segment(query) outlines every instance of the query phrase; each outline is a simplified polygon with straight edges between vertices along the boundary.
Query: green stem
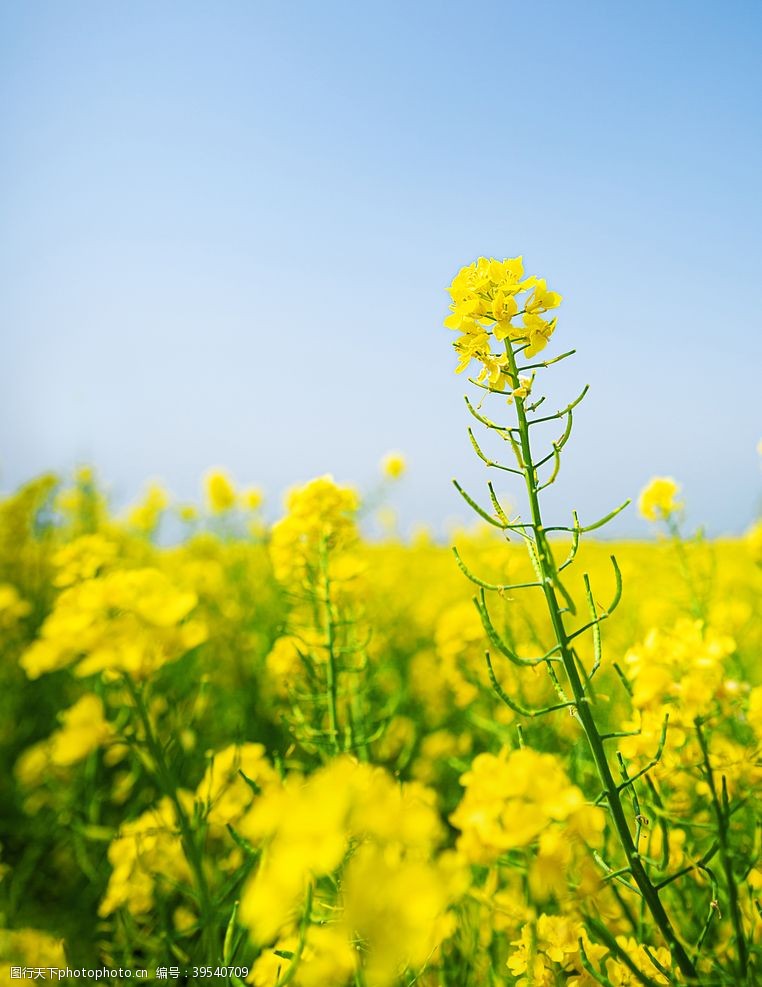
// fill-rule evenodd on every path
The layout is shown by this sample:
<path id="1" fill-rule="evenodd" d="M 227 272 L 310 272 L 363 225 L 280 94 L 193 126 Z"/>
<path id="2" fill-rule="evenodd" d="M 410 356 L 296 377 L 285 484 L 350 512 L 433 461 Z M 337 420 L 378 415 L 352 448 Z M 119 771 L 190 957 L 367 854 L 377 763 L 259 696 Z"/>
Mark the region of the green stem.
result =
<path id="1" fill-rule="evenodd" d="M 714 813 L 717 821 L 719 852 L 726 880 L 729 906 L 737 944 L 738 972 L 743 983 L 747 974 L 748 956 L 738 897 L 738 886 L 733 870 L 728 834 L 728 816 L 720 801 L 709 756 L 708 745 L 699 719 L 694 721 L 701 750 L 704 770 L 709 788 Z"/>
<path id="2" fill-rule="evenodd" d="M 201 959 L 204 963 L 217 964 L 217 945 L 215 930 L 215 911 L 203 867 L 203 857 L 195 838 L 195 834 L 181 801 L 161 744 L 157 738 L 141 691 L 129 675 L 125 675 L 125 681 L 144 731 L 146 746 L 156 765 L 160 787 L 172 803 L 177 818 L 184 853 L 193 873 L 199 902 L 202 950 Z"/>
<path id="3" fill-rule="evenodd" d="M 706 602 L 704 598 L 705 594 L 699 593 L 686 549 L 686 545 L 677 523 L 672 516 L 666 518 L 666 523 L 670 534 L 682 577 L 687 587 L 690 599 L 690 609 L 695 619 L 706 621 Z"/>
<path id="4" fill-rule="evenodd" d="M 335 631 L 331 595 L 331 588 L 328 564 L 328 554 L 325 544 L 321 544 L 320 553 L 320 568 L 322 585 L 324 613 L 325 645 L 327 654 L 326 673 L 326 681 L 329 723 L 329 731 L 334 753 L 340 753 L 338 726 L 338 706 L 337 699 L 338 689 L 335 644 Z"/>
<path id="5" fill-rule="evenodd" d="M 697 973 L 694 965 L 678 938 L 656 890 L 647 873 L 632 838 L 623 804 L 604 749 L 604 743 L 590 707 L 589 699 L 579 673 L 556 594 L 558 577 L 550 546 L 543 525 L 539 497 L 537 473 L 533 462 L 528 423 L 523 399 L 517 396 L 515 400 L 521 452 L 524 463 L 524 474 L 532 521 L 536 554 L 542 576 L 542 589 L 564 667 L 574 699 L 576 712 L 583 729 L 607 799 L 612 819 L 633 878 L 657 926 L 668 944 L 683 975 L 690 980 L 697 981 Z M 510 342 L 505 341 L 509 368 L 514 388 L 518 388 L 519 382 L 516 360 Z"/>
<path id="6" fill-rule="evenodd" d="M 292 981 L 296 974 L 306 945 L 307 936 L 311 921 L 313 886 L 310 882 L 307 888 L 304 908 L 300 924 L 298 941 L 288 968 L 282 977 L 278 979 L 275 987 L 284 987 Z"/>

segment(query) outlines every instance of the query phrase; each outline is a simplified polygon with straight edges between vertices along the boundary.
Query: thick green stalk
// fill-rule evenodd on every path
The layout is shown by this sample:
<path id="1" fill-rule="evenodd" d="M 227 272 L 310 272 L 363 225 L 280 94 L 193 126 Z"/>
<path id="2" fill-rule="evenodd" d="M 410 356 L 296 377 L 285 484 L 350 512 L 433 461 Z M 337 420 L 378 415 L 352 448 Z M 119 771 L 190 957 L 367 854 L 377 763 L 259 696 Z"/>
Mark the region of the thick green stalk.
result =
<path id="1" fill-rule="evenodd" d="M 533 463 L 528 422 L 523 398 L 516 396 L 515 401 L 524 474 L 531 515 L 536 551 L 542 576 L 542 588 L 562 661 L 574 699 L 577 716 L 582 726 L 607 799 L 612 819 L 633 878 L 656 924 L 670 948 L 681 973 L 689 980 L 697 982 L 697 973 L 694 965 L 678 938 L 658 894 L 646 871 L 632 837 L 623 804 L 604 749 L 604 743 L 590 707 L 589 699 L 579 673 L 566 629 L 556 593 L 555 584 L 558 578 L 549 543 L 543 527 L 536 470 Z M 514 389 L 520 385 L 516 359 L 510 341 L 505 341 L 510 375 Z"/>

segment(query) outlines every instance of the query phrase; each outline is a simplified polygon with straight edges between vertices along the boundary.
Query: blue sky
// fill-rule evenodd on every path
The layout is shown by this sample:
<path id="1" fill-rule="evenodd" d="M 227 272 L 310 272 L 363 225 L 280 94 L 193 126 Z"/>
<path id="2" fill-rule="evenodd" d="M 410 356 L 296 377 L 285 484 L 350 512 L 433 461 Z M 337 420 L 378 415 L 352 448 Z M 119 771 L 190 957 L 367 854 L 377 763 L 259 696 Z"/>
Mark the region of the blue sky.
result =
<path id="1" fill-rule="evenodd" d="M 148 478 L 162 478 L 182 499 L 195 495 L 204 469 L 222 464 L 242 483 L 264 485 L 276 514 L 282 489 L 324 471 L 369 487 L 388 448 L 406 452 L 411 471 L 393 497 L 404 523 L 467 517 L 449 483 L 452 476 L 479 492 L 486 478 L 465 437 L 464 380 L 455 376 L 444 288 L 459 266 L 482 254 L 516 256 L 564 295 L 554 353 L 575 346 L 579 353 L 550 376 L 551 400 L 559 406 L 590 382 L 559 482 L 548 497 L 549 516 L 565 518 L 573 505 L 588 519 L 638 491 L 652 474 L 670 473 L 683 483 L 692 518 L 717 533 L 743 530 L 755 513 L 762 483 L 755 446 L 762 433 L 760 315 L 762 200 L 761 70 L 762 8 L 758 3 L 333 3 L 68 3 L 5 3 L 0 10 L 0 334 L 0 487 L 6 490 L 37 472 L 93 461 L 120 503 L 135 497 Z M 635 535 L 646 531 L 631 509 L 612 531 Z"/>

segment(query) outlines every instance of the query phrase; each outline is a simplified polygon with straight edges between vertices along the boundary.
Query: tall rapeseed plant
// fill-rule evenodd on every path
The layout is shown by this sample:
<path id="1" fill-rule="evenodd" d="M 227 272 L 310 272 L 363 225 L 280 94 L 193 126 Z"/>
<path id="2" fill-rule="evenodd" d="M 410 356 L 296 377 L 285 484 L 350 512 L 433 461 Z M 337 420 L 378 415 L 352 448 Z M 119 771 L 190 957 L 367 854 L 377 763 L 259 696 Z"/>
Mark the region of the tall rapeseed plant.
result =
<path id="1" fill-rule="evenodd" d="M 361 625 L 358 612 L 362 567 L 356 553 L 359 542 L 357 515 L 361 500 L 354 489 L 336 484 L 331 476 L 323 476 L 289 492 L 286 501 L 287 513 L 273 526 L 269 546 L 275 577 L 285 589 L 291 606 L 285 634 L 275 642 L 266 664 L 276 695 L 286 703 L 288 727 L 304 748 L 326 757 L 350 751 L 367 760 L 369 743 L 383 731 L 384 717 L 370 717 L 369 691 L 371 675 L 367 653 L 368 634 Z"/>
<path id="2" fill-rule="evenodd" d="M 592 683 L 601 666 L 601 623 L 611 615 L 621 599 L 622 581 L 615 557 L 611 556 L 616 588 L 611 604 L 602 611 L 596 603 L 588 575 L 582 574 L 588 614 L 580 620 L 562 574 L 574 563 L 581 536 L 602 526 L 624 508 L 627 502 L 594 524 L 582 525 L 574 512 L 572 525 L 545 525 L 540 496 L 558 477 L 562 452 L 572 432 L 574 410 L 586 395 L 587 387 L 563 409 L 550 414 L 536 414 L 546 399 L 536 393 L 536 375 L 575 351 L 544 361 L 534 359 L 546 347 L 556 328 L 557 317 L 548 315 L 561 304 L 561 296 L 547 287 L 546 280 L 525 276 L 521 257 L 501 261 L 483 258 L 460 270 L 448 288 L 453 301 L 445 325 L 458 333 L 454 346 L 459 356 L 458 373 L 475 364 L 480 368 L 472 383 L 488 396 L 502 396 L 513 409 L 513 425 L 497 424 L 466 398 L 467 409 L 477 422 L 511 449 L 516 465 L 507 465 L 487 456 L 469 428 L 469 434 L 476 453 L 488 467 L 522 478 L 530 515 L 525 519 L 509 516 L 489 483 L 491 511 L 480 506 L 455 482 L 458 491 L 481 518 L 507 535 L 517 535 L 526 545 L 535 579 L 518 585 L 487 582 L 471 572 L 455 550 L 461 569 L 480 588 L 475 602 L 492 648 L 511 663 L 519 667 L 546 666 L 559 700 L 543 709 L 520 706 L 500 684 L 488 651 L 486 657 L 492 683 L 500 699 L 516 713 L 533 718 L 567 708 L 581 728 L 602 787 L 598 802 L 606 805 L 624 855 L 624 865 L 608 875 L 632 880 L 646 909 L 668 945 L 680 975 L 693 982 L 697 978 L 696 966 L 662 901 L 659 889 L 638 849 L 639 832 L 644 822 L 635 797 L 634 781 L 646 775 L 659 761 L 666 737 L 667 717 L 651 761 L 632 775 L 620 754 L 614 762 L 606 746 L 625 732 L 605 732 Z M 544 596 L 550 633 L 549 648 L 536 658 L 520 657 L 501 635 L 491 619 L 488 599 L 526 589 L 539 591 Z M 558 421 L 563 430 L 547 451 L 537 452 L 537 427 Z M 571 536 L 571 549 L 565 560 L 558 562 L 548 536 L 555 531 Z M 582 663 L 575 642 L 583 633 L 592 635 L 594 658 L 589 668 Z M 589 930 L 613 949 L 617 944 L 605 927 L 589 916 Z M 592 976 L 593 969 L 580 939 L 580 955 Z M 633 796 L 633 817 L 625 806 L 624 794 Z"/>

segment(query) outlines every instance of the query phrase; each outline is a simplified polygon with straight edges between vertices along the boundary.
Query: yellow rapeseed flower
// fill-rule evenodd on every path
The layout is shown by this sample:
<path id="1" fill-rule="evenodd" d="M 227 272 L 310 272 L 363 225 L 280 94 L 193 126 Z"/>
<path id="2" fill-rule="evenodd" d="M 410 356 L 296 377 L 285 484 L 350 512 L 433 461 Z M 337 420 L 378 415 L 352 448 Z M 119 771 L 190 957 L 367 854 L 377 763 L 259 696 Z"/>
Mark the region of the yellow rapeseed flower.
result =
<path id="1" fill-rule="evenodd" d="M 227 825 L 236 823 L 249 807 L 254 799 L 254 786 L 260 789 L 274 783 L 279 777 L 265 756 L 265 746 L 255 743 L 246 743 L 240 746 L 232 745 L 214 754 L 196 791 L 196 797 L 207 810 L 207 823 L 217 833 L 221 833 Z"/>
<path id="2" fill-rule="evenodd" d="M 524 357 L 533 357 L 546 346 L 556 327 L 556 318 L 544 319 L 541 315 L 560 306 L 562 298 L 558 293 L 548 290 L 545 280 L 533 277 L 523 278 L 523 262 L 521 257 L 503 260 L 481 257 L 472 264 L 461 269 L 448 288 L 451 297 L 450 314 L 445 320 L 445 326 L 461 333 L 454 346 L 459 356 L 457 372 L 463 372 L 474 359 L 483 366 L 478 377 L 479 382 L 488 382 L 490 387 L 502 390 L 506 383 L 506 353 L 501 350 L 493 352 L 492 342 L 514 344 L 522 349 Z M 520 316 L 522 325 L 513 321 Z"/>
<path id="3" fill-rule="evenodd" d="M 128 524 L 140 531 L 147 533 L 153 532 L 158 524 L 162 513 L 168 507 L 170 499 L 168 493 L 160 484 L 154 483 L 149 485 L 141 502 L 129 510 L 128 517 Z"/>
<path id="4" fill-rule="evenodd" d="M 663 520 L 669 517 L 683 505 L 676 499 L 680 488 L 674 479 L 667 477 L 654 477 L 641 492 L 638 501 L 638 508 L 641 515 L 648 520 L 654 521 Z"/>
<path id="5" fill-rule="evenodd" d="M 50 758 L 54 765 L 67 766 L 82 760 L 90 753 L 110 740 L 114 732 L 111 724 L 105 719 L 103 704 L 100 698 L 93 694 L 85 694 L 73 706 L 59 714 L 62 727 L 50 736 Z"/>
<path id="6" fill-rule="evenodd" d="M 204 480 L 207 503 L 212 512 L 216 514 L 224 513 L 231 509 L 235 506 L 237 498 L 235 488 L 228 474 L 222 470 L 216 469 L 207 473 Z"/>
<path id="7" fill-rule="evenodd" d="M 108 850 L 108 859 L 113 871 L 97 914 L 103 917 L 108 916 L 123 906 L 134 916 L 148 913 L 154 906 L 156 883 L 160 880 L 172 883 L 191 883 L 191 873 L 182 848 L 176 809 L 171 800 L 166 796 L 154 807 L 147 810 L 136 819 L 123 824 Z M 178 796 L 186 812 L 192 811 L 193 801 L 191 793 L 180 791 Z"/>
<path id="8" fill-rule="evenodd" d="M 21 620 L 31 612 L 31 604 L 27 601 L 22 599 L 17 590 L 13 585 L 6 583 L 0 583 L 0 628 L 7 628 Z"/>
<path id="9" fill-rule="evenodd" d="M 52 611 L 43 623 L 39 636 L 21 656 L 20 663 L 30 679 L 76 662 L 75 671 L 81 676 L 107 671 L 126 671 L 135 678 L 144 678 L 166 662 L 174 660 L 205 640 L 207 631 L 202 621 L 187 618 L 198 602 L 195 593 L 177 588 L 161 571 L 151 568 L 117 570 L 69 586 L 59 596 Z"/>
<path id="10" fill-rule="evenodd" d="M 746 544 L 753 559 L 758 563 L 762 563 L 762 520 L 758 520 L 747 531 L 745 537 Z"/>
<path id="11" fill-rule="evenodd" d="M 276 578 L 285 583 L 303 576 L 308 569 L 314 569 L 321 564 L 321 553 L 332 552 L 351 546 L 357 539 L 356 514 L 359 507 L 359 496 L 353 488 L 339 486 L 329 474 L 308 482 L 304 487 L 291 489 L 286 498 L 287 514 L 272 526 L 270 552 Z"/>
<path id="12" fill-rule="evenodd" d="M 384 476 L 390 479 L 398 479 L 403 475 L 407 467 L 406 461 L 403 455 L 398 452 L 393 451 L 386 454 L 382 460 L 381 467 Z"/>
<path id="13" fill-rule="evenodd" d="M 450 820 L 461 832 L 457 848 L 471 861 L 482 864 L 494 861 L 506 850 L 531 845 L 553 823 L 564 823 L 570 837 L 575 833 L 588 842 L 600 844 L 605 818 L 601 809 L 589 806 L 579 788 L 571 784 L 557 756 L 524 748 L 512 751 L 504 747 L 498 755 L 479 754 L 461 780 L 466 792 Z"/>
<path id="14" fill-rule="evenodd" d="M 255 487 L 251 487 L 241 493 L 240 498 L 241 503 L 244 508 L 249 511 L 255 511 L 262 505 L 264 498 L 264 494 L 261 488 Z"/>
<path id="15" fill-rule="evenodd" d="M 0 982 L 9 983 L 18 976 L 17 971 L 11 972 L 12 967 L 33 968 L 65 968 L 67 964 L 63 940 L 36 929 L 23 928 L 11 930 L 0 929 Z"/>

